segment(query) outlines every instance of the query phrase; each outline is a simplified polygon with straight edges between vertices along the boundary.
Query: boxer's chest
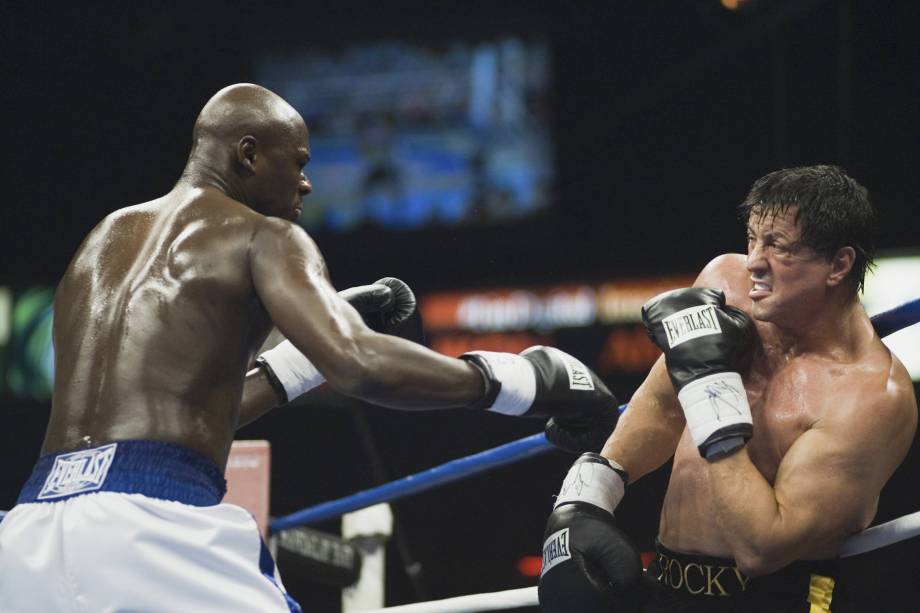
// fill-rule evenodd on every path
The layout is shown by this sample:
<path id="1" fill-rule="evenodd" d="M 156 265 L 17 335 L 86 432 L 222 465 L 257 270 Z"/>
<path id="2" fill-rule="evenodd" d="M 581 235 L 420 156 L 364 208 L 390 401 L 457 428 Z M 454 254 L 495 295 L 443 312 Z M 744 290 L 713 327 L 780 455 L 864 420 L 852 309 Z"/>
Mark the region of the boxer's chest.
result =
<path id="1" fill-rule="evenodd" d="M 782 364 L 769 366 L 764 363 L 755 363 L 745 379 L 754 427 L 754 434 L 747 446 L 751 459 L 768 481 L 773 482 L 780 462 L 796 439 L 813 425 L 824 409 L 824 381 L 819 367 L 804 360 L 791 360 Z"/>

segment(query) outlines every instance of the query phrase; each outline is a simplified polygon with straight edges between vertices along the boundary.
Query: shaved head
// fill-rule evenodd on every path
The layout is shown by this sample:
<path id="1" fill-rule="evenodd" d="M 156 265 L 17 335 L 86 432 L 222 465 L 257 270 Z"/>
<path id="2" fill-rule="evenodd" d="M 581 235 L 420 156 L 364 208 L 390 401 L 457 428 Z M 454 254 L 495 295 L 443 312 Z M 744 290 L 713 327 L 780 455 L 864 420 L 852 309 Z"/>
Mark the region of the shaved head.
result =
<path id="1" fill-rule="evenodd" d="M 309 134 L 303 119 L 295 109 L 278 95 L 263 87 L 252 84 L 235 84 L 220 90 L 204 105 L 194 125 L 192 149 L 180 182 L 197 187 L 212 186 L 263 214 L 294 220 L 299 216 L 302 209 L 302 197 L 311 191 L 312 187 L 302 171 L 310 159 Z"/>
<path id="2" fill-rule="evenodd" d="M 234 143 L 245 136 L 249 135 L 266 142 L 271 142 L 285 134 L 302 130 L 303 121 L 299 113 L 278 95 L 265 88 L 251 84 L 235 84 L 219 90 L 205 105 L 197 118 L 193 131 L 194 150 L 200 146 L 215 143 L 223 144 Z"/>

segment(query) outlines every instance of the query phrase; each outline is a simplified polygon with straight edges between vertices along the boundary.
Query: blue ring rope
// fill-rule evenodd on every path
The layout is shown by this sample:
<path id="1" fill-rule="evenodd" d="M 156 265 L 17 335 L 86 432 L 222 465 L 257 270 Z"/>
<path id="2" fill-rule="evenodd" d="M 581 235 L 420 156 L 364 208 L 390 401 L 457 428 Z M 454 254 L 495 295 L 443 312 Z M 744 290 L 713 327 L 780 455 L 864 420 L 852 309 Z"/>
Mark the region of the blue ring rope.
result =
<path id="1" fill-rule="evenodd" d="M 920 321 L 920 298 L 917 298 L 875 315 L 871 317 L 872 323 L 878 335 L 883 338 L 893 333 L 917 323 Z"/>
<path id="2" fill-rule="evenodd" d="M 394 500 L 519 460 L 536 456 L 555 449 L 542 432 L 472 455 L 463 457 L 409 476 L 342 498 L 320 504 L 274 520 L 268 526 L 272 533 L 302 525 L 314 523 L 382 502 Z"/>
<path id="3" fill-rule="evenodd" d="M 378 503 L 394 500 L 464 478 L 497 467 L 542 454 L 555 449 L 542 432 L 473 455 L 467 456 L 409 476 L 335 500 L 322 503 L 273 520 L 268 526 L 272 533 L 294 527 L 318 522 Z M 873 316 L 871 320 L 879 336 L 883 337 L 920 321 L 920 297 Z M 627 407 L 625 403 L 619 407 L 622 413 Z"/>

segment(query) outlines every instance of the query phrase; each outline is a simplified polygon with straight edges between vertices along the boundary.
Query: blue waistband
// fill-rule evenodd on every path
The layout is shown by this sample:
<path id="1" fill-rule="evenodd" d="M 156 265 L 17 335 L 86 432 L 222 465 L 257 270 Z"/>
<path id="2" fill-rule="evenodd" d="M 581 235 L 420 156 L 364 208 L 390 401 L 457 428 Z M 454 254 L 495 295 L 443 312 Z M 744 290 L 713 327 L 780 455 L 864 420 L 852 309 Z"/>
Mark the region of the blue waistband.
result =
<path id="1" fill-rule="evenodd" d="M 127 440 L 78 451 L 52 453 L 39 457 L 30 477 L 23 487 L 16 503 L 54 502 L 94 492 L 137 493 L 153 498 L 176 501 L 195 506 L 208 506 L 218 504 L 226 492 L 226 482 L 222 473 L 210 459 L 185 447 L 160 441 Z"/>

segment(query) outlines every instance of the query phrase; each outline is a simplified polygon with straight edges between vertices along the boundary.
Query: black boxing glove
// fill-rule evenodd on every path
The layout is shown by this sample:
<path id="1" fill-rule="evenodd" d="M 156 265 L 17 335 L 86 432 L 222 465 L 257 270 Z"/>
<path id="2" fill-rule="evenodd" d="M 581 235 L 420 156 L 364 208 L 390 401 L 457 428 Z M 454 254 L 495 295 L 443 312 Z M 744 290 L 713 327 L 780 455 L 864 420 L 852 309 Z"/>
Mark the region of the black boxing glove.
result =
<path id="1" fill-rule="evenodd" d="M 576 358 L 556 348 L 535 345 L 518 354 L 482 351 L 467 352 L 459 357 L 479 367 L 486 384 L 485 396 L 470 407 L 484 409 L 508 415 L 542 418 L 552 417 L 545 430 L 548 440 L 563 449 L 576 453 L 587 451 L 599 451 L 612 431 L 619 416 L 617 400 L 600 378 Z"/>
<path id="2" fill-rule="evenodd" d="M 376 331 L 382 331 L 384 323 L 382 313 L 391 311 L 394 307 L 394 291 L 386 285 L 375 283 L 374 284 L 351 287 L 338 292 L 339 297 L 347 301 L 360 314 L 367 325 Z"/>
<path id="3" fill-rule="evenodd" d="M 406 283 L 394 277 L 386 277 L 378 280 L 374 285 L 382 285 L 391 289 L 393 296 L 393 302 L 391 306 L 370 317 L 365 317 L 365 320 L 372 329 L 383 333 L 400 337 L 423 345 L 425 338 L 423 324 L 414 293 Z"/>
<path id="4" fill-rule="evenodd" d="M 417 302 L 414 293 L 406 283 L 394 277 L 385 277 L 369 285 L 353 287 L 340 291 L 339 296 L 349 302 L 361 315 L 368 327 L 377 332 L 388 334 L 396 334 L 410 318 L 417 314 Z"/>
<path id="5" fill-rule="evenodd" d="M 538 590 L 539 600 L 542 610 L 547 613 L 630 613 L 638 611 L 641 589 L 642 565 L 638 551 L 626 536 L 616 527 L 613 512 L 624 494 L 627 477 L 623 469 L 598 454 L 586 453 L 577 459 L 567 474 L 545 529 L 543 551 L 543 562 Z"/>
<path id="6" fill-rule="evenodd" d="M 722 290 L 705 288 L 687 288 L 666 292 L 649 300 L 642 308 L 642 317 L 649 337 L 664 353 L 668 372 L 684 412 L 690 433 L 701 454 L 710 460 L 744 445 L 753 433 L 752 419 L 745 389 L 739 372 L 740 366 L 749 354 L 755 334 L 753 323 L 742 310 L 726 305 Z"/>
<path id="7" fill-rule="evenodd" d="M 386 277 L 373 284 L 348 288 L 339 292 L 339 296 L 351 304 L 361 315 L 368 327 L 382 333 L 399 332 L 416 312 L 416 300 L 414 294 L 407 284 L 398 279 Z M 265 371 L 271 384 L 279 394 L 287 402 L 323 383 L 325 379 L 312 363 L 287 339 L 275 347 L 261 354 L 256 361 Z"/>

